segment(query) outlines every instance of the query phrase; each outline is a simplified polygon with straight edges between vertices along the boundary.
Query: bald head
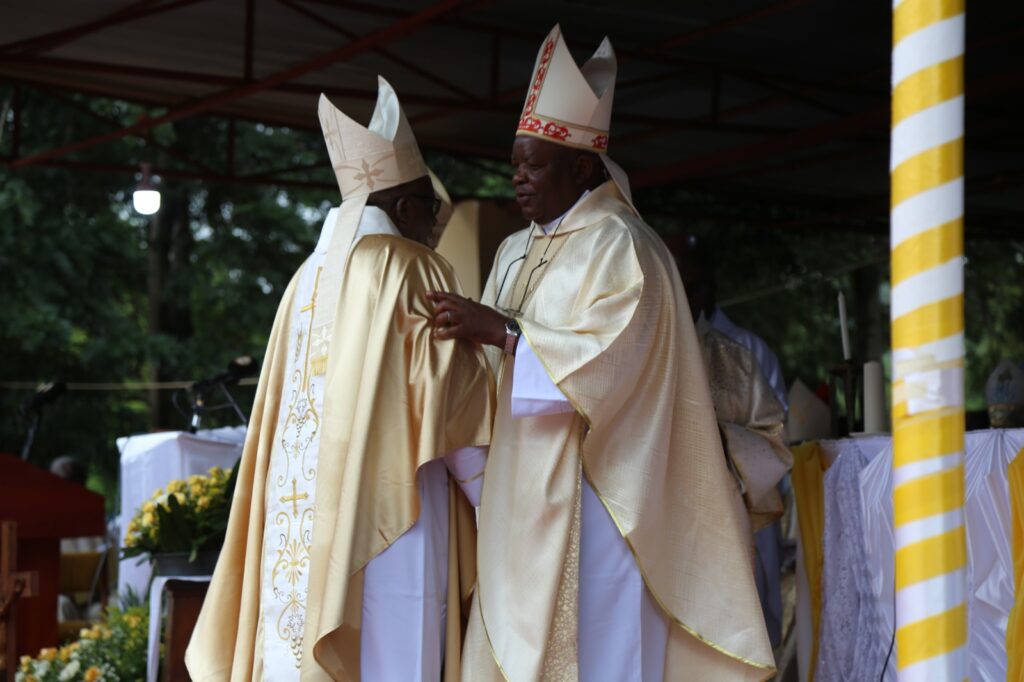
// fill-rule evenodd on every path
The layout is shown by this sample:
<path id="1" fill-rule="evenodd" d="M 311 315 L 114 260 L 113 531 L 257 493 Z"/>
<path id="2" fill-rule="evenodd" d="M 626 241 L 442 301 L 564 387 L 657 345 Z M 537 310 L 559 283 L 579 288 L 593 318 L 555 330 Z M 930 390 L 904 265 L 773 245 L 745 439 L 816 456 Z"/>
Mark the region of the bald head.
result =
<path id="1" fill-rule="evenodd" d="M 370 194 L 367 200 L 367 205 L 378 207 L 386 213 L 403 237 L 414 240 L 431 248 L 436 247 L 435 231 L 437 208 L 440 203 L 436 196 L 429 176 L 423 176 L 412 181 Z"/>
<path id="2" fill-rule="evenodd" d="M 87 472 L 85 466 L 76 458 L 72 456 L 60 456 L 52 461 L 50 467 L 50 472 L 60 477 L 84 486 L 87 479 Z"/>

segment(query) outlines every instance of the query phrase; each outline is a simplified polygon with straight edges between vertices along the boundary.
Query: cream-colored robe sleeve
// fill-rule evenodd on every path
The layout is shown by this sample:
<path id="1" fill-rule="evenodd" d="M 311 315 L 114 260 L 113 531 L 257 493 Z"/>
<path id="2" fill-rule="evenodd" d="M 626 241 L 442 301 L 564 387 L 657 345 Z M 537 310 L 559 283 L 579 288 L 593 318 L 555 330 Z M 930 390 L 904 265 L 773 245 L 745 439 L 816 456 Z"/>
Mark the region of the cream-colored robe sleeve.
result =
<path id="1" fill-rule="evenodd" d="M 328 356 L 316 494 L 317 505 L 309 564 L 309 594 L 300 678 L 303 682 L 361 679 L 359 659 L 363 567 L 415 523 L 419 511 L 415 474 L 421 465 L 463 447 L 489 445 L 493 409 L 493 384 L 481 351 L 468 343 L 436 340 L 431 329 L 432 309 L 424 294 L 430 290 L 459 290 L 452 266 L 428 249 L 398 236 L 366 236 L 352 248 L 341 285 Z M 264 510 L 264 483 L 282 392 L 281 374 L 287 347 L 284 330 L 293 292 L 290 287 L 275 323 L 252 415 L 224 548 L 186 657 L 191 676 L 199 682 L 216 681 L 249 682 L 255 673 Z M 445 680 L 458 680 L 464 617 L 475 576 L 475 533 L 472 508 L 455 486 L 449 486 L 449 567 Z"/>
<path id="2" fill-rule="evenodd" d="M 726 467 L 701 351 L 678 272 L 662 240 L 627 205 L 610 182 L 583 200 L 566 218 L 555 239 L 568 240 L 551 259 L 518 318 L 524 336 L 554 382 L 586 422 L 588 428 L 582 444 L 582 469 L 633 551 L 649 591 L 674 624 L 667 658 L 666 679 L 760 680 L 772 675 L 774 662 L 753 580 L 750 528 L 736 486 Z M 514 256 L 522 253 L 526 236 L 513 236 L 500 253 L 486 296 L 495 296 L 494 284 Z M 484 602 L 484 619 L 493 638 L 501 616 Z"/>

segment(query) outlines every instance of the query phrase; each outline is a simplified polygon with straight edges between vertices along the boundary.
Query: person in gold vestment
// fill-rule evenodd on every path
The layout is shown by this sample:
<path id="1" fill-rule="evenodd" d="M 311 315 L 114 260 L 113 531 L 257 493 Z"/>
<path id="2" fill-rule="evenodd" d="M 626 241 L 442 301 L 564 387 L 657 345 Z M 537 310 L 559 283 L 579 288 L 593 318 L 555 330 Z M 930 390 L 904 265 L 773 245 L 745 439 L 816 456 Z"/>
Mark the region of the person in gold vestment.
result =
<path id="1" fill-rule="evenodd" d="M 478 496 L 493 415 L 492 382 L 482 351 L 467 342 L 441 340 L 433 336 L 427 290 L 459 286 L 451 266 L 426 246 L 436 242 L 439 210 L 448 198 L 425 165 L 393 89 L 380 78 L 378 103 L 368 128 L 351 120 L 321 96 L 320 120 L 344 201 L 328 215 L 317 247 L 288 285 L 274 322 L 250 420 L 224 547 L 185 658 L 192 678 L 198 682 L 268 680 L 311 681 L 458 680 L 465 613 L 475 576 L 475 527 L 470 497 Z"/>
<path id="2" fill-rule="evenodd" d="M 783 637 L 783 612 L 781 580 L 784 545 L 780 519 L 784 511 L 781 490 L 789 485 L 786 476 L 793 463 L 784 428 L 787 409 L 785 386 L 778 360 L 765 341 L 752 332 L 733 323 L 718 305 L 715 256 L 708 242 L 690 233 L 668 240 L 668 246 L 675 256 L 705 355 L 716 413 L 720 423 L 725 448 L 735 473 L 742 479 L 743 497 L 750 515 L 756 550 L 755 579 L 772 647 L 779 647 Z"/>
<path id="3" fill-rule="evenodd" d="M 498 402 L 480 509 L 477 584 L 463 656 L 463 680 L 704 681 L 761 680 L 773 675 L 773 659 L 753 582 L 750 526 L 723 454 L 701 352 L 678 272 L 666 247 L 633 207 L 625 174 L 606 155 L 616 64 L 607 39 L 581 68 L 576 65 L 557 26 L 542 44 L 512 150 L 513 184 L 530 228 L 510 236 L 500 247 L 480 305 L 452 293 L 433 292 L 437 337 L 464 338 L 486 345 L 498 382 Z"/>

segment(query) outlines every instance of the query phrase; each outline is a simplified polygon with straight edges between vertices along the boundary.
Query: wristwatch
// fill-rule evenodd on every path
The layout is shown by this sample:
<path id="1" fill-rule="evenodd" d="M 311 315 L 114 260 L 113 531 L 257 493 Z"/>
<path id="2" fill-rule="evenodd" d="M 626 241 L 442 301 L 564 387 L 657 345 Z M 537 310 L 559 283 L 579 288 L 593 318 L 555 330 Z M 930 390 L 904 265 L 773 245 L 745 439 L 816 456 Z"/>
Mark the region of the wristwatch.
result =
<path id="1" fill-rule="evenodd" d="M 510 355 L 514 355 L 519 338 L 521 334 L 521 328 L 515 319 L 509 319 L 505 325 L 506 335 L 504 348 L 504 352 Z"/>

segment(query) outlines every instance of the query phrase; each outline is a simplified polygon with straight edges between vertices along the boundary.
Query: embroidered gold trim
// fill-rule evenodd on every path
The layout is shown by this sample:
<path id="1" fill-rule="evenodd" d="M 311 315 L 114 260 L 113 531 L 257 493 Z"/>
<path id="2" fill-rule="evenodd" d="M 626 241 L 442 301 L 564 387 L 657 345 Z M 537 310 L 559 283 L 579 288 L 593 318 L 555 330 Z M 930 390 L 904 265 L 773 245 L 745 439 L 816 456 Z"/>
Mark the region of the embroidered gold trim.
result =
<path id="1" fill-rule="evenodd" d="M 582 457 L 583 472 L 592 488 L 606 510 L 633 555 L 646 587 L 659 607 L 670 619 L 674 623 L 701 642 L 722 654 L 728 657 L 760 670 L 768 671 L 773 674 L 778 671 L 774 666 L 758 663 L 732 652 L 717 644 L 684 623 L 674 614 L 669 610 L 652 587 L 635 548 L 624 532 L 617 518 L 605 498 L 594 484 L 589 474 L 585 455 Z M 769 675 L 762 679 L 767 679 Z"/>
<path id="2" fill-rule="evenodd" d="M 670 619 L 674 623 L 701 642 L 722 654 L 728 657 L 755 668 L 773 672 L 777 669 L 773 666 L 761 664 L 746 658 L 728 650 L 698 632 L 693 628 L 685 624 L 674 614 L 666 606 L 653 589 L 641 563 L 638 553 L 622 528 L 619 521 L 604 497 L 594 484 L 589 474 L 585 449 L 581 443 L 581 456 L 583 472 L 594 491 L 602 503 L 633 556 L 642 577 L 645 585 L 658 606 Z M 587 415 L 573 398 L 560 387 L 553 374 L 541 355 L 530 340 L 526 327 L 520 321 L 520 325 L 523 335 L 534 350 L 534 354 L 541 363 L 553 384 L 559 387 L 563 394 L 581 417 L 587 423 L 588 430 L 592 428 L 592 423 Z"/>
<path id="3" fill-rule="evenodd" d="M 510 678 L 504 669 L 499 658 L 496 653 L 485 621 L 482 605 L 482 599 L 480 587 L 480 578 L 478 573 L 477 582 L 476 596 L 477 609 L 479 614 L 481 626 L 490 652 L 494 662 L 503 679 L 507 682 L 510 682 Z"/>

